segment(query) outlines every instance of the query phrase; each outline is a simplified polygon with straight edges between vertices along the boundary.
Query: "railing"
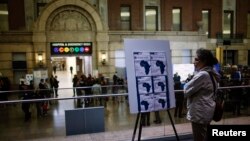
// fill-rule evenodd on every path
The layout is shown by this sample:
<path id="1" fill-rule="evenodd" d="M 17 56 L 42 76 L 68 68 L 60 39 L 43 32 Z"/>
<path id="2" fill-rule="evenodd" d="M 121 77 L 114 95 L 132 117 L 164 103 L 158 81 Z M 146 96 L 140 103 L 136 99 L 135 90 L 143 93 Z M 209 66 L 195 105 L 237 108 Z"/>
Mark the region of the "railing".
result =
<path id="1" fill-rule="evenodd" d="M 90 107 L 103 106 L 105 110 L 105 133 L 99 134 L 99 138 L 95 137 L 95 134 L 91 135 L 82 135 L 81 139 L 91 136 L 92 141 L 105 140 L 111 141 L 122 140 L 131 140 L 131 139 L 135 122 L 137 116 L 129 113 L 128 94 L 125 86 L 119 85 L 113 86 L 106 86 L 107 90 L 107 94 L 89 95 L 85 95 L 73 97 L 73 88 L 59 88 L 59 97 L 42 98 L 23 100 L 18 95 L 24 91 L 15 90 L 11 91 L 1 91 L 0 94 L 5 93 L 9 93 L 10 97 L 9 101 L 0 101 L 0 115 L 1 113 L 0 122 L 0 140 L 20 140 L 39 139 L 50 140 L 53 138 L 65 138 L 65 119 L 64 111 L 77 108 L 78 102 L 83 103 L 81 107 L 86 108 L 84 99 L 92 99 L 93 103 L 87 106 Z M 226 101 L 224 117 L 220 122 L 212 122 L 212 124 L 245 124 L 249 121 L 250 109 L 249 107 L 250 103 L 250 85 L 245 86 L 240 86 L 220 87 L 219 89 L 223 90 L 225 99 Z M 150 126 L 143 127 L 142 134 L 142 138 L 155 138 L 165 136 L 173 136 L 174 132 L 170 122 L 169 116 L 168 116 L 166 111 L 160 111 L 160 115 L 163 123 L 156 124 L 152 121 L 156 118 L 153 112 L 151 115 Z M 191 134 L 191 126 L 189 121 L 187 121 L 185 117 L 175 117 L 174 115 L 175 109 L 169 109 L 174 121 L 177 132 L 180 135 L 187 134 Z M 37 117 L 36 112 L 36 103 L 40 102 L 48 102 L 51 104 L 48 113 L 42 117 Z M 241 91 L 240 108 L 240 113 L 233 113 L 234 105 L 240 103 L 236 99 L 232 99 L 231 94 L 232 89 L 233 90 Z M 30 109 L 32 113 L 29 121 L 24 122 L 24 114 L 21 107 L 23 103 L 32 103 Z M 105 104 L 101 105 L 98 101 L 100 97 L 105 100 Z M 183 107 L 182 115 L 185 115 L 186 111 L 186 105 L 184 104 Z M 78 87 L 74 88 L 83 90 L 91 87 Z M 183 94 L 181 90 L 175 90 L 175 94 Z M 50 91 L 54 89 L 43 90 L 46 91 Z M 70 140 L 72 138 L 68 137 L 66 138 Z M 26 92 L 34 92 L 29 90 Z M 183 98 L 183 103 L 186 101 Z M 114 132 L 114 135 L 109 135 Z"/>

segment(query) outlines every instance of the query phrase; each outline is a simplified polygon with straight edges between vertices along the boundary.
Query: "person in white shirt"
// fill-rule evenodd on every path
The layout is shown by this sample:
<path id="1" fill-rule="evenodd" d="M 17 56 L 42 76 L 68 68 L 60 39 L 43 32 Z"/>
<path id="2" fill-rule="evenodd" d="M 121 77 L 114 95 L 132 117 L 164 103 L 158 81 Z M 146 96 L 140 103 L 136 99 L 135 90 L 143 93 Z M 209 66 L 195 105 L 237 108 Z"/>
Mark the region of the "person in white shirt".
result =
<path id="1" fill-rule="evenodd" d="M 213 69 L 213 66 L 218 63 L 218 61 L 209 50 L 200 48 L 196 52 L 196 58 L 195 56 L 194 64 L 196 72 L 191 80 L 184 85 L 184 95 L 187 99 L 187 116 L 186 118 L 191 121 L 192 125 L 192 129 L 193 133 L 194 141 L 205 141 L 207 137 L 207 130 L 213 118 L 215 108 L 214 93 L 214 88 L 212 78 L 218 83 L 220 79 L 220 75 Z M 217 89 L 218 85 L 217 85 L 215 89 Z"/>

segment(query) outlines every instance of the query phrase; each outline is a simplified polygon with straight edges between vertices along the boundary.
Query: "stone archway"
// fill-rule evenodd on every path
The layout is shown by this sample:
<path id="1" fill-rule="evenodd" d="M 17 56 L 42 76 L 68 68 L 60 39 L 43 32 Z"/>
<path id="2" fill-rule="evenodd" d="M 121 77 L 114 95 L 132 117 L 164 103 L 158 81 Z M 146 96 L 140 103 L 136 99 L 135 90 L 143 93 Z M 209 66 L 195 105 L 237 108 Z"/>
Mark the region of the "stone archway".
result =
<path id="1" fill-rule="evenodd" d="M 101 18 L 99 14 L 92 5 L 82 0 L 55 0 L 48 4 L 47 5 L 41 14 L 41 15 L 34 24 L 33 35 L 34 50 L 35 54 L 34 53 L 35 62 L 37 63 L 38 58 L 37 54 L 40 52 L 44 52 L 43 56 L 44 56 L 45 60 L 44 62 L 46 67 L 51 71 L 51 66 L 47 65 L 50 61 L 50 55 L 49 46 L 51 31 L 60 31 L 60 35 L 61 35 L 70 41 L 78 41 L 73 38 L 75 40 L 70 40 L 70 38 L 67 38 L 68 32 L 73 31 L 78 33 L 85 32 L 90 33 L 95 46 L 96 48 L 94 53 L 93 51 L 93 61 L 94 69 L 98 69 L 99 63 L 99 55 L 100 50 L 108 50 L 108 38 L 107 29 L 103 25 Z M 83 23 L 81 24 L 75 22 L 74 18 L 70 18 L 64 19 L 63 23 L 55 23 L 59 21 L 58 17 L 63 19 L 63 14 L 67 14 L 73 16 L 76 18 L 81 18 Z M 62 9 L 68 9 L 66 12 Z M 72 24 L 74 26 L 68 26 Z"/>
<path id="2" fill-rule="evenodd" d="M 64 6 L 57 9 L 51 14 L 47 20 L 46 25 L 46 32 L 55 31 L 53 32 L 60 31 L 75 31 L 80 32 L 89 31 L 96 32 L 96 25 L 92 17 L 88 12 L 81 8 L 76 6 L 72 6 L 66 5 L 68 6 Z"/>

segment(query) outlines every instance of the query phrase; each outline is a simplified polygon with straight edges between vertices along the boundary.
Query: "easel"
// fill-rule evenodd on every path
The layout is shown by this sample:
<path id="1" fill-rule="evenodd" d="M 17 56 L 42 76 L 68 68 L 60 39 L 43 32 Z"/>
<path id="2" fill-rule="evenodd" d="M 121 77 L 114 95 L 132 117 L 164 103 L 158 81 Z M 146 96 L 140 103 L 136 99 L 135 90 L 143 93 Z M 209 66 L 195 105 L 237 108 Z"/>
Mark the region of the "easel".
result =
<path id="1" fill-rule="evenodd" d="M 136 141 L 134 140 L 135 138 L 136 132 L 138 124 L 139 123 L 140 123 L 139 126 L 139 128 L 138 141 L 141 141 L 141 137 L 142 127 L 142 123 L 141 119 L 142 117 L 142 113 L 140 112 L 136 114 L 138 115 L 137 116 L 135 125 L 132 138 L 132 141 Z M 175 134 L 177 141 L 179 141 L 179 139 L 178 135 L 176 131 L 176 128 L 175 127 L 170 113 L 168 109 L 167 111 L 168 115 L 171 122 L 171 124 L 175 133 Z"/>

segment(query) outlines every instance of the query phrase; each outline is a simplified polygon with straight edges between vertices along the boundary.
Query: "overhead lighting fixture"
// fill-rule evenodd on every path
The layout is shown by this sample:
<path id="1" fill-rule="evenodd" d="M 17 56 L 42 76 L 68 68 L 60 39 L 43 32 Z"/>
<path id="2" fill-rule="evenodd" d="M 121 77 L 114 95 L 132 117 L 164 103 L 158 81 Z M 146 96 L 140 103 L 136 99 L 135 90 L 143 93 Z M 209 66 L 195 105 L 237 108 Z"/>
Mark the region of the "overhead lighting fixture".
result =
<path id="1" fill-rule="evenodd" d="M 101 54 L 101 64 L 104 65 L 107 63 L 107 53 L 104 51 L 102 51 Z"/>

